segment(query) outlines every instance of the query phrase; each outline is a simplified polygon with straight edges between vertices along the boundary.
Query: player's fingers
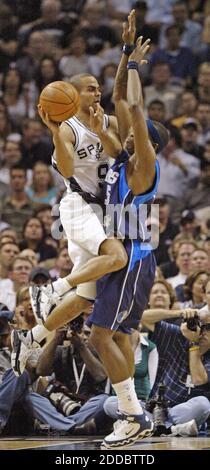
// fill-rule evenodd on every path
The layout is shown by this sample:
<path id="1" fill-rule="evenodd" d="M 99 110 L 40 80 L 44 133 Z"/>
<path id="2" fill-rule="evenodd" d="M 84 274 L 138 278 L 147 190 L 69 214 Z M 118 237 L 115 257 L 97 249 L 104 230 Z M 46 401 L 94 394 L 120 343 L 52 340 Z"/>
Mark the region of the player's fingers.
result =
<path id="1" fill-rule="evenodd" d="M 143 38 L 143 36 L 142 36 L 138 37 L 138 38 L 136 42 L 136 44 L 138 48 L 141 47 Z"/>
<path id="2" fill-rule="evenodd" d="M 91 117 L 94 117 L 94 111 L 93 106 L 92 108 L 90 105 L 89 110 Z"/>

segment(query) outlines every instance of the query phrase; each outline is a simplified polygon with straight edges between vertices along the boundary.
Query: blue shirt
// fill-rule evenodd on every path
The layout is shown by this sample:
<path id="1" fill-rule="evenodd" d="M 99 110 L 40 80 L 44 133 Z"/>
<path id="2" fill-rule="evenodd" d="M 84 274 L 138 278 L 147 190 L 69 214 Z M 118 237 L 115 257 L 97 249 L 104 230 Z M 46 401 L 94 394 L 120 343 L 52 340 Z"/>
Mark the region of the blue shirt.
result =
<path id="1" fill-rule="evenodd" d="M 203 395 L 210 399 L 210 350 L 204 356 L 203 363 L 206 369 L 209 379 L 208 383 L 203 385 L 194 387 L 189 389 L 186 385 L 188 375 L 190 374 L 189 369 L 189 342 L 182 334 L 179 326 L 162 321 L 156 324 L 154 332 L 150 333 L 149 338 L 156 344 L 159 355 L 159 364 L 155 383 L 152 392 L 152 397 L 156 394 L 158 389 L 158 385 L 162 382 L 166 385 L 166 390 L 165 395 L 171 406 L 174 406 L 186 401 L 194 396 Z"/>
<path id="2" fill-rule="evenodd" d="M 157 159 L 155 163 L 155 180 L 151 189 L 142 194 L 134 195 L 129 187 L 127 182 L 126 171 L 129 157 L 125 150 L 119 156 L 107 174 L 105 180 L 105 204 L 106 208 L 105 223 L 107 236 L 110 238 L 114 236 L 123 240 L 126 250 L 130 256 L 131 246 L 134 247 L 135 262 L 139 259 L 141 259 L 148 255 L 152 250 L 150 243 L 150 234 L 147 229 L 147 224 L 148 212 L 157 192 L 160 177 L 159 164 Z"/>

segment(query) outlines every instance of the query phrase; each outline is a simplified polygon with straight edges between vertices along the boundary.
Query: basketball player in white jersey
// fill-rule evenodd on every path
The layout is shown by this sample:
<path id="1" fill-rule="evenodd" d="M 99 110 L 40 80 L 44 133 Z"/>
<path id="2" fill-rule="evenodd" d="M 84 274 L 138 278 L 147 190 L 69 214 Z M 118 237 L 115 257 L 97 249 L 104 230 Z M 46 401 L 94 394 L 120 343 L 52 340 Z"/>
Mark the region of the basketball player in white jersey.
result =
<path id="1" fill-rule="evenodd" d="M 102 182 L 105 177 L 109 167 L 109 156 L 114 158 L 118 156 L 122 149 L 117 133 L 117 122 L 114 116 L 109 117 L 104 115 L 100 103 L 101 94 L 98 82 L 94 77 L 88 74 L 81 74 L 71 78 L 71 82 L 78 90 L 80 94 L 80 108 L 77 115 L 60 125 L 51 121 L 39 105 L 39 114 L 43 121 L 52 132 L 55 150 L 52 162 L 64 178 L 67 188 L 67 192 L 60 204 L 60 218 L 68 240 L 69 253 L 74 265 L 71 275 L 63 279 L 59 279 L 46 288 L 32 289 L 32 305 L 34 313 L 39 323 L 46 323 L 35 326 L 30 337 L 28 346 L 41 342 L 49 333 L 77 316 L 90 305 L 90 301 L 95 299 L 95 282 L 88 282 L 98 279 L 107 273 L 122 269 L 127 263 L 127 255 L 121 242 L 116 239 L 108 239 L 100 221 L 88 202 L 97 203 L 100 198 Z M 22 340 L 22 331 L 14 330 L 12 335 L 13 351 L 12 359 L 14 370 L 17 375 L 23 372 L 28 355 Z M 58 298 L 62 296 L 75 286 L 78 286 L 76 291 L 72 296 L 67 298 L 48 315 Z M 104 120 L 103 131 L 101 131 L 100 119 Z M 95 133 L 91 130 L 93 122 Z M 97 129 L 97 119 L 99 124 Z"/>

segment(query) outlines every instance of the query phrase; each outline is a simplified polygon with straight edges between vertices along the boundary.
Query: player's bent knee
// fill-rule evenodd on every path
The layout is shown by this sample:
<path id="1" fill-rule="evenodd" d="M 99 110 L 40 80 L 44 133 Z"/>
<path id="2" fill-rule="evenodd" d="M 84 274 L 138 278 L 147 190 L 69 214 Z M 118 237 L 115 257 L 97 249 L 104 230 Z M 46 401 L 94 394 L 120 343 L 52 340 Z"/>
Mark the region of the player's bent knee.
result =
<path id="1" fill-rule="evenodd" d="M 122 253 L 117 253 L 111 257 L 110 263 L 111 267 L 110 268 L 110 272 L 115 271 L 117 271 L 124 268 L 127 265 L 128 259 L 126 252 L 120 252 Z"/>

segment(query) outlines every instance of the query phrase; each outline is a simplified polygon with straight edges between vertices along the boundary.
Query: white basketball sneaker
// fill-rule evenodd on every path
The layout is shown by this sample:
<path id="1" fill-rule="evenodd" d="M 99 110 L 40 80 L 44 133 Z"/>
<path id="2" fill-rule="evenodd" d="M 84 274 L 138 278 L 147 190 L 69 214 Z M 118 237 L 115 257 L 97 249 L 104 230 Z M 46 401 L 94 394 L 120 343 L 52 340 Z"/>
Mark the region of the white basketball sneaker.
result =
<path id="1" fill-rule="evenodd" d="M 47 318 L 54 308 L 60 302 L 60 298 L 58 294 L 54 290 L 53 284 L 51 282 L 50 284 L 39 286 L 34 285 L 29 287 L 32 309 L 35 317 L 38 324 L 44 324 Z"/>
<path id="2" fill-rule="evenodd" d="M 136 441 L 150 436 L 153 432 L 153 424 L 145 413 L 139 415 L 120 415 L 120 419 L 114 423 L 114 429 L 112 433 L 105 437 L 103 442 L 101 448 L 105 449 L 109 449 L 111 448 L 116 449 L 125 448 L 131 445 Z"/>
<path id="3" fill-rule="evenodd" d="M 40 344 L 34 340 L 33 335 L 31 330 L 13 330 L 11 333 L 11 343 L 12 347 L 11 362 L 13 370 L 16 376 L 20 376 L 24 372 L 27 361 L 32 351 L 32 349 L 40 347 Z"/>
<path id="4" fill-rule="evenodd" d="M 170 435 L 171 437 L 176 436 L 182 436 L 180 437 L 189 436 L 198 436 L 198 430 L 197 425 L 195 419 L 192 419 L 192 420 L 185 423 L 175 425 L 171 426 L 171 433 Z"/>

